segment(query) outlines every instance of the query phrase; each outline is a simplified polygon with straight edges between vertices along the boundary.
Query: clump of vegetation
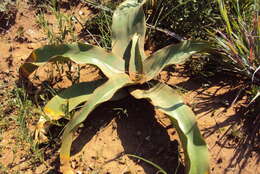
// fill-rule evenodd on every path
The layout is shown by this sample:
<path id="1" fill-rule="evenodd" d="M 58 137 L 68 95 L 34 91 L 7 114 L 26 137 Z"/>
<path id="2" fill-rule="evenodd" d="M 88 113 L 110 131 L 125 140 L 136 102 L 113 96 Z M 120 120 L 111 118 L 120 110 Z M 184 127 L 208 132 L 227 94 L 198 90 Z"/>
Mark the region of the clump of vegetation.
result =
<path id="1" fill-rule="evenodd" d="M 146 56 L 144 52 L 144 46 L 146 31 L 146 27 L 145 16 L 142 8 L 145 1 L 131 0 L 127 0 L 118 6 L 113 15 L 112 24 L 112 51 L 108 51 L 103 48 L 81 43 L 56 45 L 48 45 L 33 51 L 25 64 L 20 67 L 20 76 L 26 78 L 39 67 L 49 62 L 66 61 L 72 61 L 79 64 L 89 64 L 97 66 L 104 74 L 107 79 L 102 79 L 95 81 L 78 83 L 60 93 L 52 98 L 46 105 L 43 110 L 48 118 L 42 117 L 39 122 L 36 135 L 38 135 L 43 131 L 44 125 L 47 120 L 57 120 L 63 117 L 70 119 L 64 130 L 62 138 L 62 143 L 60 152 L 61 170 L 64 174 L 72 174 L 73 170 L 70 166 L 70 152 L 73 139 L 73 134 L 80 125 L 97 106 L 107 101 L 119 100 L 131 95 L 138 99 L 144 98 L 149 100 L 159 111 L 166 113 L 178 132 L 185 154 L 186 173 L 191 174 L 203 174 L 209 172 L 209 163 L 207 146 L 201 134 L 197 125 L 194 113 L 184 102 L 178 91 L 175 90 L 165 84 L 161 83 L 155 79 L 164 67 L 174 64 L 183 64 L 192 54 L 197 53 L 205 52 L 209 50 L 209 46 L 207 42 L 185 41 L 170 45 L 159 50 L 150 56 Z M 86 102 L 74 116 L 69 118 L 67 116 L 70 112 L 76 109 L 76 106 Z"/>
<path id="2" fill-rule="evenodd" d="M 210 27 L 215 27 L 219 26 L 219 23 L 217 5 L 215 1 L 199 0 L 201 1 L 191 0 L 170 0 L 166 1 L 162 0 L 150 0 L 153 8 L 146 13 L 148 17 L 147 22 L 152 25 L 158 27 L 174 32 L 184 38 L 203 39 L 207 39 L 207 35 L 204 31 Z M 157 41 L 158 39 L 165 40 L 170 40 L 169 36 L 162 38 L 162 36 L 157 37 L 155 36 Z"/>
<path id="3" fill-rule="evenodd" d="M 102 10 L 94 17 L 90 20 L 87 20 L 85 24 L 84 23 L 84 28 L 81 30 L 80 37 L 88 38 L 92 39 L 94 43 L 108 49 L 111 49 L 111 40 L 112 30 L 111 32 L 112 17 L 111 12 L 109 12 Z"/>
<path id="4" fill-rule="evenodd" d="M 210 32 L 211 36 L 211 39 L 214 43 L 222 59 L 214 60 L 218 62 L 218 66 L 219 66 L 237 74 L 242 75 L 249 83 L 251 89 L 252 89 L 250 93 L 254 95 L 253 96 L 251 102 L 255 100 L 260 94 L 260 31 L 259 3 L 255 0 L 239 1 L 237 0 L 226 3 L 222 0 L 218 0 L 219 9 L 225 26 L 224 30 L 213 30 L 216 32 Z"/>
<path id="5" fill-rule="evenodd" d="M 1 90 L 0 94 L 5 100 L 1 100 L 0 115 L 0 142 L 5 139 L 3 135 L 12 130 L 11 141 L 15 142 L 8 146 L 4 146 L 0 145 L 0 152 L 8 150 L 8 148 L 11 148 L 11 153 L 15 154 L 22 149 L 26 153 L 21 155 L 14 155 L 12 162 L 7 165 L 0 164 L 0 173 L 18 173 L 11 167 L 17 165 L 16 161 L 24 158 L 28 163 L 29 167 L 33 170 L 34 167 L 45 162 L 43 153 L 44 149 L 42 148 L 40 149 L 38 144 L 36 144 L 34 140 L 33 132 L 28 126 L 36 123 L 40 116 L 39 110 L 33 104 L 29 99 L 28 95 L 23 88 L 16 87 L 12 89 L 4 88 L 4 97 Z M 18 130 L 16 131 L 12 131 L 13 130 Z"/>
<path id="6" fill-rule="evenodd" d="M 0 0 L 0 33 L 5 32 L 15 23 L 15 20 L 17 11 L 15 3 L 15 1 L 11 0 Z"/>
<path id="7" fill-rule="evenodd" d="M 63 13 L 56 7 L 57 2 L 55 1 L 50 1 L 50 5 L 44 5 L 45 9 L 49 11 L 52 15 L 54 15 L 56 20 L 54 24 L 52 24 L 47 20 L 46 15 L 43 11 L 39 12 L 36 17 L 38 25 L 42 28 L 46 35 L 50 44 L 59 44 L 67 42 L 74 42 L 77 40 L 77 36 L 75 30 L 75 26 L 76 20 L 72 17 L 74 16 Z"/>

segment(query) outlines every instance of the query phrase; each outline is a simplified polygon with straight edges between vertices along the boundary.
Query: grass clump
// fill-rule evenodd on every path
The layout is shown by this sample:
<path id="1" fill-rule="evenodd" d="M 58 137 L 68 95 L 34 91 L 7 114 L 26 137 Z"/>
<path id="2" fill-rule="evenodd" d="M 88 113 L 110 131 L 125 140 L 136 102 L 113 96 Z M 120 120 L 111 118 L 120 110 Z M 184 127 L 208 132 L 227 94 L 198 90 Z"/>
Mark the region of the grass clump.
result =
<path id="1" fill-rule="evenodd" d="M 225 26 L 223 29 L 214 30 L 210 32 L 211 39 L 219 53 L 219 58 L 212 60 L 218 63 L 216 64 L 222 68 L 239 75 L 244 79 L 245 85 L 245 89 L 249 87 L 251 95 L 251 102 L 255 101 L 260 94 L 260 29 L 259 4 L 256 0 L 236 1 L 231 1 L 228 3 L 226 3 L 222 0 L 218 0 L 219 9 L 221 14 L 222 20 Z"/>
<path id="2" fill-rule="evenodd" d="M 8 164 L 0 164 L 0 173 L 13 173 L 24 170 L 29 167 L 33 171 L 36 167 L 42 164 L 45 164 L 43 152 L 44 148 L 40 149 L 38 145 L 34 142 L 34 131 L 31 125 L 34 125 L 36 120 L 40 117 L 40 112 L 34 105 L 25 91 L 24 88 L 15 87 L 12 89 L 7 89 L 5 92 L 5 100 L 1 101 L 0 116 L 0 148 L 1 154 L 6 155 L 6 153 L 14 155 L 8 156 Z M 18 166 L 19 161 L 23 161 L 27 164 L 22 167 Z"/>
<path id="3" fill-rule="evenodd" d="M 47 37 L 48 42 L 51 44 L 60 44 L 68 42 L 75 42 L 77 39 L 77 35 L 75 29 L 75 25 L 76 21 L 73 15 L 67 14 L 64 13 L 60 11 L 61 10 L 55 6 L 57 6 L 55 2 L 53 2 L 50 4 L 45 6 L 49 13 L 55 17 L 55 21 L 52 23 L 48 20 L 44 11 L 40 11 L 36 16 L 36 20 L 39 26 L 44 32 Z"/>
<path id="4" fill-rule="evenodd" d="M 181 36 L 186 38 L 201 39 L 207 39 L 207 35 L 205 33 L 205 29 L 209 28 L 210 26 L 214 27 L 219 26 L 219 22 L 218 17 L 219 12 L 217 10 L 217 5 L 215 1 L 211 1 L 203 0 L 199 1 L 193 0 L 177 0 L 179 1 L 172 0 L 166 1 L 158 0 L 154 2 L 153 9 L 147 12 L 148 19 L 148 23 L 152 25 L 156 26 L 172 31 Z"/>

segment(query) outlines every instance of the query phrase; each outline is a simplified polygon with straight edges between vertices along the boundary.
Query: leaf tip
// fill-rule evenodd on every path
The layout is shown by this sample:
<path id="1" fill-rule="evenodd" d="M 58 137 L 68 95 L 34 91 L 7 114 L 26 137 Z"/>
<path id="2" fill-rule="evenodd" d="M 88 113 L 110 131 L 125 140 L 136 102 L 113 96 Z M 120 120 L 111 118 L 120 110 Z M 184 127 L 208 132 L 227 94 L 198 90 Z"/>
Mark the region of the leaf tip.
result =
<path id="1" fill-rule="evenodd" d="M 59 120 L 57 119 L 62 118 L 60 117 L 64 115 L 64 113 L 62 112 L 56 112 L 51 109 L 47 107 L 44 108 L 44 113 L 53 120 Z"/>

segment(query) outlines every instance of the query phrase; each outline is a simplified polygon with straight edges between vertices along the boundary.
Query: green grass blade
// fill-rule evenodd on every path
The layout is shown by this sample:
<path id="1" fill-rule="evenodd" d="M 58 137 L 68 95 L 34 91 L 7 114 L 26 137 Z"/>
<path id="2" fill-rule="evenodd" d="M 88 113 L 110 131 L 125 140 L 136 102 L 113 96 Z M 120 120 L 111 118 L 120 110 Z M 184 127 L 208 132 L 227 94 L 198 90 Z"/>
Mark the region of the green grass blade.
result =
<path id="1" fill-rule="evenodd" d="M 143 51 L 144 49 L 145 34 L 146 30 L 145 19 L 144 13 L 142 7 L 144 1 L 139 2 L 138 0 L 127 0 L 122 3 L 119 6 L 115 11 L 113 15 L 112 32 L 112 52 L 118 56 L 120 57 L 124 57 L 125 51 L 129 44 L 132 39 L 133 35 L 136 33 L 141 36 L 140 37 L 140 51 Z"/>
<path id="2" fill-rule="evenodd" d="M 148 81 L 152 79 L 160 73 L 163 68 L 172 64 L 181 64 L 185 62 L 191 55 L 196 53 L 208 51 L 210 50 L 210 46 L 207 42 L 203 42 L 191 41 L 186 40 L 178 44 L 175 44 L 167 46 L 159 50 L 149 57 L 144 61 L 144 73 L 146 77 L 145 77 L 147 82 Z"/>
<path id="3" fill-rule="evenodd" d="M 200 133 L 194 114 L 190 108 L 186 105 L 184 103 L 181 96 L 175 90 L 164 84 L 155 85 L 155 86 L 149 90 L 135 90 L 131 91 L 132 95 L 137 98 L 148 98 L 155 107 L 155 108 L 167 114 L 171 120 L 175 127 L 179 135 L 182 145 L 184 149 L 185 154 L 186 174 L 207 174 L 209 171 L 209 160 L 207 147 L 205 142 L 203 138 Z"/>
<path id="4" fill-rule="evenodd" d="M 125 73 L 124 64 L 124 60 L 123 60 L 101 48 L 86 44 L 78 43 L 74 44 L 54 45 L 48 45 L 33 51 L 26 61 L 27 62 L 20 67 L 20 75 L 27 77 L 33 72 L 40 66 L 48 62 L 70 60 L 78 64 L 90 64 L 95 65 L 100 68 L 103 73 L 107 76 L 110 77 L 117 73 Z"/>
<path id="5" fill-rule="evenodd" d="M 158 172 L 156 173 L 161 172 L 163 174 L 167 174 L 167 172 L 158 165 L 154 163 L 151 161 L 139 156 L 131 154 L 126 154 L 127 156 L 136 158 L 141 160 L 149 164 L 158 169 Z"/>
<path id="6" fill-rule="evenodd" d="M 225 22 L 227 26 L 227 31 L 230 37 L 232 34 L 232 30 L 230 22 L 228 16 L 227 10 L 225 6 L 225 4 L 223 0 L 217 0 L 219 7 L 221 15 Z"/>
<path id="7" fill-rule="evenodd" d="M 114 77 L 110 79 L 105 83 L 94 91 L 93 95 L 91 97 L 85 105 L 77 115 L 76 115 L 70 120 L 65 129 L 62 138 L 62 144 L 60 154 L 61 165 L 61 169 L 65 174 L 69 174 L 72 170 L 69 163 L 70 157 L 70 152 L 72 141 L 72 136 L 73 132 L 87 117 L 90 113 L 92 111 L 99 105 L 104 102 L 110 100 L 117 91 L 131 82 L 128 76 L 126 75 L 115 75 Z"/>

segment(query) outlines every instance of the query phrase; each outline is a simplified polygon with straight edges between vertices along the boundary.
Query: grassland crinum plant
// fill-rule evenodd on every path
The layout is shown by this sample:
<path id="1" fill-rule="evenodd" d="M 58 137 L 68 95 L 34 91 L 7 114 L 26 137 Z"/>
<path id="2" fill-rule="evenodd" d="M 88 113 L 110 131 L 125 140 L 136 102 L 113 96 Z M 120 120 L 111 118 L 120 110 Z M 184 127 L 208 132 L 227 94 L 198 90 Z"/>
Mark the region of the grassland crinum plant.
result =
<path id="1" fill-rule="evenodd" d="M 165 84 L 160 83 L 154 79 L 161 71 L 164 67 L 174 64 L 180 64 L 185 62 L 192 54 L 206 51 L 210 48 L 206 42 L 184 41 L 178 44 L 173 44 L 159 50 L 150 56 L 146 56 L 144 52 L 144 46 L 146 27 L 144 14 L 142 6 L 146 1 L 131 0 L 127 0 L 120 4 L 113 14 L 112 33 L 112 51 L 108 51 L 102 48 L 91 45 L 79 43 L 59 45 L 48 45 L 33 51 L 27 60 L 27 62 L 20 67 L 20 72 L 23 77 L 27 77 L 40 66 L 48 62 L 53 62 L 61 60 L 69 60 L 79 64 L 91 64 L 97 66 L 104 74 L 108 79 L 107 81 L 85 82 L 75 84 L 71 87 L 66 89 L 60 94 L 52 98 L 47 104 L 44 109 L 46 115 L 52 120 L 56 120 L 67 115 L 63 105 L 67 105 L 67 112 L 72 111 L 75 107 L 84 102 L 87 102 L 78 113 L 71 118 L 64 130 L 62 138 L 62 144 L 60 153 L 61 167 L 61 171 L 65 174 L 70 174 L 74 173 L 70 165 L 70 152 L 73 139 L 73 133 L 78 127 L 98 105 L 107 101 L 123 99 L 126 95 L 131 95 L 138 99 L 144 98 L 149 100 L 157 109 L 167 114 L 178 132 L 185 153 L 186 174 L 204 174 L 209 172 L 209 163 L 207 146 L 201 135 L 193 112 L 184 102 L 178 92 Z M 45 120 L 41 119 L 39 123 L 41 129 L 44 124 Z"/>

